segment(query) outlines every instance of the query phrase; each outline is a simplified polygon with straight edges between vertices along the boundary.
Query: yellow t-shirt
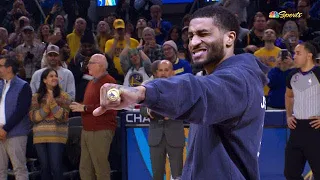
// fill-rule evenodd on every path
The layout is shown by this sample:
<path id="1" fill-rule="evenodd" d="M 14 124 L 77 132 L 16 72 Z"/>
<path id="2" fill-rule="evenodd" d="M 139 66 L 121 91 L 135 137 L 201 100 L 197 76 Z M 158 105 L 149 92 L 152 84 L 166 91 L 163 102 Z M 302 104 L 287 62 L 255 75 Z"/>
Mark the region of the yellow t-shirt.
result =
<path id="1" fill-rule="evenodd" d="M 271 67 L 275 67 L 276 63 L 275 64 L 276 60 L 276 59 L 278 55 L 281 50 L 280 48 L 275 46 L 272 50 L 268 50 L 265 48 L 261 48 L 254 53 L 254 55 L 258 57 L 258 58 L 262 57 L 260 58 L 267 58 L 267 65 Z"/>
<path id="2" fill-rule="evenodd" d="M 74 32 L 67 35 L 67 42 L 69 46 L 70 50 L 70 59 L 72 59 L 76 54 L 80 47 L 81 43 L 80 44 L 81 37 L 79 36 Z"/>
<path id="3" fill-rule="evenodd" d="M 125 40 L 120 40 L 122 41 L 118 41 L 116 48 L 114 53 L 113 60 L 115 67 L 118 71 L 118 73 L 122 75 L 124 74 L 122 70 L 120 62 L 120 57 L 119 59 L 120 54 L 125 47 L 126 43 L 125 44 Z M 107 53 L 111 48 L 114 42 L 114 39 L 111 39 L 107 41 L 105 45 L 105 53 Z M 136 39 L 130 38 L 130 48 L 138 48 L 136 47 L 140 44 L 139 43 Z"/>
<path id="4" fill-rule="evenodd" d="M 265 48 L 261 48 L 254 53 L 255 56 L 259 58 L 266 58 L 267 60 L 267 65 L 273 68 L 274 67 L 276 66 L 276 59 L 278 55 L 281 50 L 280 48 L 275 46 L 272 50 L 268 50 Z M 269 87 L 266 85 L 264 88 L 264 93 L 267 97 L 269 91 Z"/>

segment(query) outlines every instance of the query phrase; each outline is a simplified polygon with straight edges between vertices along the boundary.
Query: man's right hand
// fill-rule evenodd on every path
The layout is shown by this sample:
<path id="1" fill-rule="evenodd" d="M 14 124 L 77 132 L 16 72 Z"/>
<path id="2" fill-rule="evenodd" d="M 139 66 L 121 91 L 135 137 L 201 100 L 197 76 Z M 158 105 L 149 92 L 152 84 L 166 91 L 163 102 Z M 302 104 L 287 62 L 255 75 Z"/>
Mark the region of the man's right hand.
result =
<path id="1" fill-rule="evenodd" d="M 120 110 L 130 106 L 130 105 L 134 105 L 139 102 L 143 101 L 145 98 L 145 91 L 146 91 L 145 87 L 141 86 L 135 87 L 128 87 L 115 84 L 111 84 L 107 83 L 101 87 L 100 92 L 100 107 L 99 107 L 93 111 L 93 115 L 95 116 L 99 116 L 101 115 L 109 109 Z M 118 89 L 120 92 L 120 98 L 119 98 L 115 101 L 111 101 L 107 96 L 107 92 L 113 88 Z"/>
<path id="2" fill-rule="evenodd" d="M 296 128 L 296 124 L 297 122 L 294 116 L 289 116 L 291 117 L 287 117 L 287 124 L 290 129 L 295 129 Z"/>

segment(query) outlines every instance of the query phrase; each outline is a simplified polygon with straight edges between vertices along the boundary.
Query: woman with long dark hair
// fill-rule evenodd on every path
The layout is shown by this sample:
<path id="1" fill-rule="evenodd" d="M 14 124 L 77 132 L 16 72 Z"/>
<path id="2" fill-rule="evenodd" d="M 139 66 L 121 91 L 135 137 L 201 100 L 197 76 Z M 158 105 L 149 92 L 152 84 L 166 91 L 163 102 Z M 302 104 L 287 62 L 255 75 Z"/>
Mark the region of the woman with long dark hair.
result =
<path id="1" fill-rule="evenodd" d="M 32 103 L 29 114 L 31 121 L 34 122 L 33 131 L 33 140 L 41 167 L 41 179 L 48 179 L 59 180 L 63 179 L 62 162 L 63 151 L 68 138 L 68 123 L 69 107 L 71 99 L 67 93 L 61 90 L 59 83 L 57 71 L 53 69 L 47 68 L 41 75 L 41 80 L 39 88 L 32 98 Z"/>

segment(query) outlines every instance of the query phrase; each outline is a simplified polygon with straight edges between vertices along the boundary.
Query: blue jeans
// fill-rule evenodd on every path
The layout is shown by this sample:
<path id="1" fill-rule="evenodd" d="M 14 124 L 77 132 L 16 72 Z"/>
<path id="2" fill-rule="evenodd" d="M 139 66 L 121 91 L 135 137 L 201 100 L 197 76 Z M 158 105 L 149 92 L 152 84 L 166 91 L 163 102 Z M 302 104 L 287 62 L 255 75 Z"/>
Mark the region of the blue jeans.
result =
<path id="1" fill-rule="evenodd" d="M 65 146 L 65 144 L 59 143 L 40 143 L 35 145 L 37 151 L 38 159 L 40 163 L 41 167 L 41 179 L 46 180 L 62 180 L 63 178 L 63 172 L 62 168 L 63 164 L 62 161 L 63 153 Z"/>

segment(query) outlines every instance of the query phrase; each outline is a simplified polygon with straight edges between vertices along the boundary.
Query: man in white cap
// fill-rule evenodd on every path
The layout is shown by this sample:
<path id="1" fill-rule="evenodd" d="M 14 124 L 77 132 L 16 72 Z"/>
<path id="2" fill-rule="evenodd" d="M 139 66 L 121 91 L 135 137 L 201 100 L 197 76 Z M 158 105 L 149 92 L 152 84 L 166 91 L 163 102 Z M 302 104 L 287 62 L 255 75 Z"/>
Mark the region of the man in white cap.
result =
<path id="1" fill-rule="evenodd" d="M 68 93 L 73 100 L 75 99 L 75 86 L 74 77 L 71 71 L 65 68 L 61 67 L 59 48 L 58 46 L 51 44 L 47 46 L 46 53 L 46 58 L 47 62 L 46 63 L 48 68 L 52 68 L 56 70 L 58 73 L 59 83 L 63 90 Z M 32 91 L 32 93 L 36 93 L 39 87 L 42 73 L 46 68 L 44 68 L 37 70 L 33 75 L 30 84 Z"/>
<path id="2" fill-rule="evenodd" d="M 169 41 L 164 42 L 163 47 L 162 45 L 164 55 L 166 60 L 169 60 L 173 65 L 173 69 L 175 73 L 175 75 L 179 75 L 187 73 L 192 73 L 192 69 L 188 61 L 181 59 L 178 58 L 178 49 L 176 44 L 173 40 L 169 40 Z"/>

